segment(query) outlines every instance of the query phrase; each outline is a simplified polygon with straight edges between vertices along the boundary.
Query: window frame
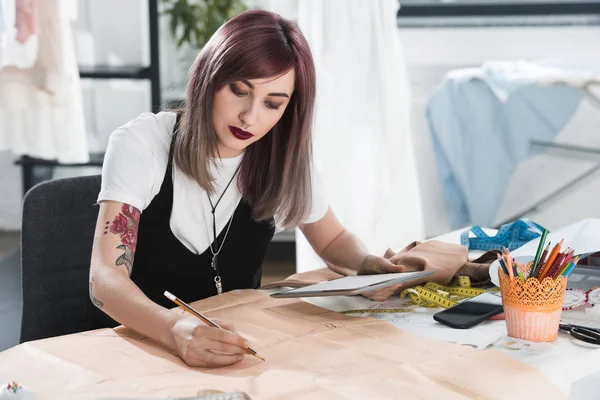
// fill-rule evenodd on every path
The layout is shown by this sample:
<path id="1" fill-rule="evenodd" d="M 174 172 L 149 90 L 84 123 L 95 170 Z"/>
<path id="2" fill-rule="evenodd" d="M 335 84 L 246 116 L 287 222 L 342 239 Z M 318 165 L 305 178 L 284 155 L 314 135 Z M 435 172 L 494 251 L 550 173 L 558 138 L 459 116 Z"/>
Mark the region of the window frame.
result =
<path id="1" fill-rule="evenodd" d="M 535 3 L 531 2 L 490 4 L 403 4 L 401 0 L 396 16 L 398 28 L 414 28 L 491 27 L 576 26 L 600 26 L 600 0 L 592 2 L 551 2 Z"/>
<path id="2" fill-rule="evenodd" d="M 541 3 L 535 2 L 487 4 L 433 4 L 429 5 L 401 4 L 397 13 L 397 18 L 426 17 L 444 17 L 499 16 L 536 16 L 583 15 L 596 14 L 600 15 L 600 1 L 594 2 L 553 2 Z"/>

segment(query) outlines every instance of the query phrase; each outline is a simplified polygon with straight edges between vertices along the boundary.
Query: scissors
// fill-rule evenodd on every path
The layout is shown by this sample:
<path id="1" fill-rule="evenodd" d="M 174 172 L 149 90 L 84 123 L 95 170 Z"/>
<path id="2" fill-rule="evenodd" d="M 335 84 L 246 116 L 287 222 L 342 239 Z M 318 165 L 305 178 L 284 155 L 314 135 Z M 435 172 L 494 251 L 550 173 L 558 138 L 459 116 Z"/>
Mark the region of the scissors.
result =
<path id="1" fill-rule="evenodd" d="M 583 326 L 568 324 L 563 324 L 559 324 L 559 329 L 563 331 L 568 332 L 574 338 L 591 344 L 600 345 L 600 329 L 592 328 Z"/>

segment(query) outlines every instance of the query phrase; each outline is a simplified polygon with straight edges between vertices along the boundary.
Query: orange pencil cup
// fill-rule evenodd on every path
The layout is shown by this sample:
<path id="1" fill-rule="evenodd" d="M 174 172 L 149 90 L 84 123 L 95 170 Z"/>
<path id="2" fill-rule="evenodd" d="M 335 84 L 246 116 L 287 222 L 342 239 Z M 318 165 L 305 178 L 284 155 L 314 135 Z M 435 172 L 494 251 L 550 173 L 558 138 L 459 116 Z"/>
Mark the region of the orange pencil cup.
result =
<path id="1" fill-rule="evenodd" d="M 557 336 L 566 289 L 567 280 L 562 275 L 555 280 L 549 277 L 545 278 L 541 282 L 536 278 L 530 278 L 525 282 L 518 277 L 512 279 L 499 268 L 500 286 L 508 336 L 520 339 L 536 342 L 545 342 L 555 340 Z M 528 271 L 531 267 L 532 261 L 527 266 Z"/>

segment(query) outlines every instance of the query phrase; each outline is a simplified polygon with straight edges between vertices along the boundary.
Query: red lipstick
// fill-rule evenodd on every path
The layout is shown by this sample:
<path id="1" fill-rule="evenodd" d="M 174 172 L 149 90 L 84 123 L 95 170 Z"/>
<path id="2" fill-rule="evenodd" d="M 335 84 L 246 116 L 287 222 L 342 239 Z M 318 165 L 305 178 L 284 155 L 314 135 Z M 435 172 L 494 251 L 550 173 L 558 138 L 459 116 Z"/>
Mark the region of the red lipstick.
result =
<path id="1" fill-rule="evenodd" d="M 247 140 L 253 137 L 254 135 L 248 132 L 236 127 L 231 126 L 227 126 L 233 135 L 235 137 L 240 140 Z"/>

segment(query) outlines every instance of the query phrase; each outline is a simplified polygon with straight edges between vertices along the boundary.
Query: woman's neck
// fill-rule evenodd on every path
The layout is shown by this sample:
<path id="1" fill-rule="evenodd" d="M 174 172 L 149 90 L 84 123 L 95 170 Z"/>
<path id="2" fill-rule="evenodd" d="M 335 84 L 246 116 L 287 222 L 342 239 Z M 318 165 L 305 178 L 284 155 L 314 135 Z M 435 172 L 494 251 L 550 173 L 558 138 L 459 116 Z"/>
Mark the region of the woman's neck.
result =
<path id="1" fill-rule="evenodd" d="M 239 150 L 227 148 L 225 148 L 222 146 L 218 146 L 218 148 L 219 158 L 224 159 L 232 159 L 238 157 L 245 152 L 243 151 L 245 150 Z"/>
<path id="2" fill-rule="evenodd" d="M 239 151 L 235 152 L 230 149 L 227 151 L 222 150 L 224 149 L 219 148 L 218 160 L 220 160 L 220 164 L 226 168 L 237 167 L 241 161 L 244 151 Z"/>

